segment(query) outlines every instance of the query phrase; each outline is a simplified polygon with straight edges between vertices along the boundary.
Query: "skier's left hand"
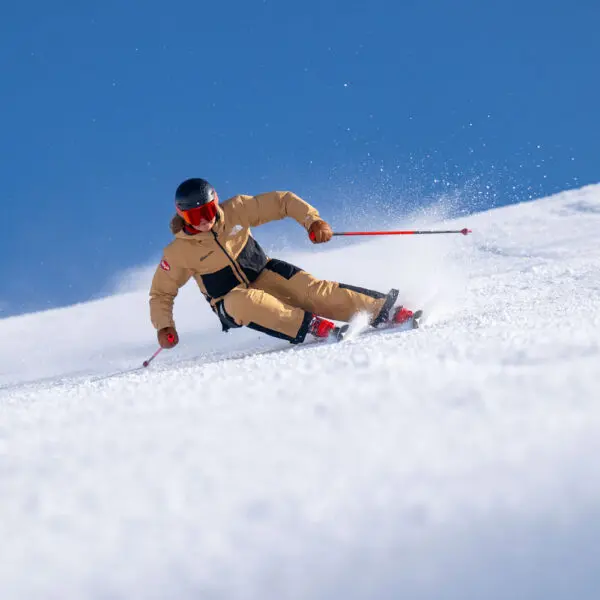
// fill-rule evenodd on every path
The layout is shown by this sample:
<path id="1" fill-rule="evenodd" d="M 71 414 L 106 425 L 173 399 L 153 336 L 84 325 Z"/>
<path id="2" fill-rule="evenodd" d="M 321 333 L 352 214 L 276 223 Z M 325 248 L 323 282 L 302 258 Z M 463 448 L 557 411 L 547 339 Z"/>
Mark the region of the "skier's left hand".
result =
<path id="1" fill-rule="evenodd" d="M 322 243 L 330 241 L 333 235 L 333 232 L 329 224 L 323 220 L 319 220 L 312 223 L 309 229 L 309 236 L 310 240 L 314 243 Z"/>

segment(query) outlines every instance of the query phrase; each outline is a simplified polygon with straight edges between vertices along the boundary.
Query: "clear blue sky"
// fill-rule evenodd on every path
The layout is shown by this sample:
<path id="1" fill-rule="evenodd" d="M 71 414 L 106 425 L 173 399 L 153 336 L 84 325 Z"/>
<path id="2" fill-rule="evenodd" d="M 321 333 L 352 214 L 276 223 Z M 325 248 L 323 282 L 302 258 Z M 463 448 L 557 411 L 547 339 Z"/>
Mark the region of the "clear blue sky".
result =
<path id="1" fill-rule="evenodd" d="M 462 210 L 515 202 L 599 181 L 600 97 L 600 5 L 599 0 L 495 2 L 470 1 L 278 0 L 99 2 L 21 0 L 3 4 L 0 13 L 0 156 L 3 277 L 0 295 L 0 316 L 85 300 L 101 293 L 114 273 L 156 257 L 169 238 L 167 227 L 175 185 L 189 176 L 207 177 L 223 196 L 290 188 L 314 203 L 333 224 L 349 223 L 350 206 L 376 211 L 383 205 L 399 215 L 445 190 L 463 189 Z"/>

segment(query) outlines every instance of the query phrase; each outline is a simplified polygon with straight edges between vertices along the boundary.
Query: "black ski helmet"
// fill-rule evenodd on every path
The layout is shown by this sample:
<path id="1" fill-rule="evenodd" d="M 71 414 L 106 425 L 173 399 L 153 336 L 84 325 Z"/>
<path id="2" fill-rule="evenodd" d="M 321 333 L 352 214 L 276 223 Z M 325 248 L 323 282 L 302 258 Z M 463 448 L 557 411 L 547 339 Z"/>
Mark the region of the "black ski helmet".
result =
<path id="1" fill-rule="evenodd" d="M 186 180 L 180 184 L 177 188 L 175 196 L 175 204 L 178 211 L 184 211 L 196 208 L 217 199 L 217 193 L 211 184 L 203 178 L 192 178 Z"/>

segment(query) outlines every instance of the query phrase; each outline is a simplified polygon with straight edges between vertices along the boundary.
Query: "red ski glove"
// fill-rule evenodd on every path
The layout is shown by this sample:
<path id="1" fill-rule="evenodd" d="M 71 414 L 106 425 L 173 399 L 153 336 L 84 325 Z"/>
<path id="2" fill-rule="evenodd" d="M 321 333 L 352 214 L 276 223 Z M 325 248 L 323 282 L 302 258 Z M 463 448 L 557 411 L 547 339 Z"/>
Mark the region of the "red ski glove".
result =
<path id="1" fill-rule="evenodd" d="M 178 344 L 179 340 L 177 332 L 174 327 L 166 327 L 161 329 L 157 332 L 158 342 L 160 346 L 164 349 L 168 349 L 172 348 Z"/>
<path id="2" fill-rule="evenodd" d="M 313 222 L 309 228 L 309 236 L 310 240 L 314 243 L 322 243 L 330 241 L 333 235 L 333 232 L 329 224 L 323 220 L 320 220 Z"/>

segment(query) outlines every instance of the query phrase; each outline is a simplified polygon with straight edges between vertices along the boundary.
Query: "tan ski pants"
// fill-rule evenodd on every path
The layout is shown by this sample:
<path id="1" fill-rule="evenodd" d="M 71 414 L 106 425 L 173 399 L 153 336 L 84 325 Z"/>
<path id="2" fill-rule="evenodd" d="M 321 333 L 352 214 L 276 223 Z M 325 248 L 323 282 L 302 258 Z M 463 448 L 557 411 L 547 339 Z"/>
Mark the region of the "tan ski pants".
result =
<path id="1" fill-rule="evenodd" d="M 387 294 L 319 279 L 283 261 L 272 259 L 254 282 L 247 288 L 238 287 L 229 292 L 215 307 L 222 321 L 227 320 L 233 321 L 230 326 L 247 326 L 273 336 L 288 340 L 293 343 L 299 343 L 304 340 L 313 314 L 338 321 L 348 321 L 359 312 L 365 312 L 372 316 L 371 324 L 376 325 L 387 319 L 388 313 L 398 294 L 396 289 Z"/>

